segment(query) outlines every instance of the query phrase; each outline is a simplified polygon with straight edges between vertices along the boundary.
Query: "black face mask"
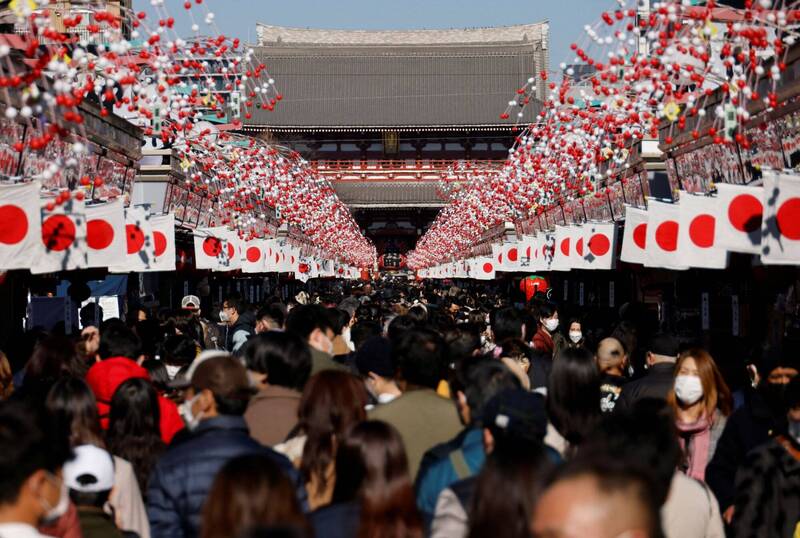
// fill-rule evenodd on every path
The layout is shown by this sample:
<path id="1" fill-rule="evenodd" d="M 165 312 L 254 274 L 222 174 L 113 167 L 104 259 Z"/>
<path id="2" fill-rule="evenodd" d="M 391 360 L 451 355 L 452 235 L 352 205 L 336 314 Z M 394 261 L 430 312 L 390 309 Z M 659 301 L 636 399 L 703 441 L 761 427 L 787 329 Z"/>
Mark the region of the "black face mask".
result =
<path id="1" fill-rule="evenodd" d="M 786 407 L 786 390 L 789 384 L 778 384 L 765 382 L 761 385 L 760 392 L 766 403 L 773 415 L 778 416 L 785 415 L 787 410 Z"/>

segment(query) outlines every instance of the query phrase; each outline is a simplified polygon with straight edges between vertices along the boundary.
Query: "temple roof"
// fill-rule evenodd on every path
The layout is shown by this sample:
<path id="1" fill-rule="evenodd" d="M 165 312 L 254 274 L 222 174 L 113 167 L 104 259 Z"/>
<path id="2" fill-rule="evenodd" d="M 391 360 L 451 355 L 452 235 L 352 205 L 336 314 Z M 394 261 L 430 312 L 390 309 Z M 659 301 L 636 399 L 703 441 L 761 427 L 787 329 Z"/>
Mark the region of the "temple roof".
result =
<path id="1" fill-rule="evenodd" d="M 445 201 L 438 193 L 436 182 L 430 181 L 335 181 L 331 182 L 340 199 L 351 208 L 399 208 L 422 207 L 438 208 L 445 205 Z"/>
<path id="2" fill-rule="evenodd" d="M 433 127 L 445 129 L 452 127 L 484 128 L 513 125 L 513 121 L 498 118 L 520 86 L 548 65 L 548 23 L 504 27 L 449 30 L 369 31 L 302 29 L 258 25 L 259 45 L 255 48 L 258 60 L 265 64 L 283 98 L 272 112 L 258 109 L 245 126 L 288 130 Z M 530 122 L 539 109 L 536 104 L 527 108 L 521 122 Z M 539 98 L 545 96 L 543 84 L 538 92 Z"/>

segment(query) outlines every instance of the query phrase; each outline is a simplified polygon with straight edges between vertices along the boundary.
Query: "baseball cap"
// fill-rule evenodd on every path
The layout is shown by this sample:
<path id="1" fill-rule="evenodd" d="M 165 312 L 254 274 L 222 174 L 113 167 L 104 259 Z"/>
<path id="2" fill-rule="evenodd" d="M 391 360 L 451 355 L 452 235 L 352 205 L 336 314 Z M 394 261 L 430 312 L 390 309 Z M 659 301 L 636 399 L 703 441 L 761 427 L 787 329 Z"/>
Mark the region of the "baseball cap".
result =
<path id="1" fill-rule="evenodd" d="M 360 374 L 366 376 L 370 371 L 382 377 L 391 378 L 395 375 L 396 368 L 392 358 L 390 341 L 385 338 L 379 336 L 375 336 L 365 341 L 361 348 L 356 352 L 355 359 L 356 366 Z"/>
<path id="2" fill-rule="evenodd" d="M 485 405 L 482 417 L 483 426 L 489 429 L 496 438 L 516 439 L 541 442 L 544 438 L 547 430 L 547 417 L 545 407 L 545 400 L 540 394 L 529 392 L 519 389 L 507 389 L 497 394 Z"/>
<path id="3" fill-rule="evenodd" d="M 670 357 L 677 357 L 679 350 L 679 342 L 675 337 L 667 333 L 658 333 L 652 337 L 652 338 L 647 349 L 652 354 Z"/>
<path id="4" fill-rule="evenodd" d="M 188 295 L 183 297 L 181 301 L 181 308 L 188 310 L 196 310 L 200 308 L 200 300 L 198 296 L 192 295 Z"/>
<path id="5" fill-rule="evenodd" d="M 73 449 L 74 459 L 67 461 L 63 467 L 64 482 L 70 490 L 86 493 L 97 493 L 112 490 L 114 483 L 114 464 L 111 454 L 103 449 L 93 445 L 81 445 Z"/>

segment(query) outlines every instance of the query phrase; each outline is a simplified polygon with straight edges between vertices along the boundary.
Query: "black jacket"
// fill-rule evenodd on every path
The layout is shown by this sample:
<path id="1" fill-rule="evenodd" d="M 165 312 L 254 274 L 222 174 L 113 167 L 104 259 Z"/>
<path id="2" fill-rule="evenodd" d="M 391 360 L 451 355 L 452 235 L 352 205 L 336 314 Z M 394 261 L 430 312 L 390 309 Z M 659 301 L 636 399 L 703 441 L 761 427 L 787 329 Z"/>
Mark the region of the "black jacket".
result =
<path id="1" fill-rule="evenodd" d="M 230 352 L 239 351 L 238 349 L 234 350 L 234 342 L 233 338 L 236 333 L 240 331 L 247 333 L 247 338 L 251 338 L 255 333 L 255 316 L 252 312 L 246 311 L 239 315 L 239 317 L 234 325 L 228 327 L 225 336 L 225 349 Z"/>
<path id="2" fill-rule="evenodd" d="M 745 395 L 745 403 L 731 414 L 719 440 L 713 457 L 707 466 L 705 476 L 706 482 L 717 497 L 722 512 L 734 503 L 735 487 L 735 477 L 738 469 L 744 462 L 748 452 L 767 441 L 780 426 L 761 395 L 756 391 L 748 391 Z"/>
<path id="3" fill-rule="evenodd" d="M 623 387 L 615 406 L 615 410 L 621 410 L 628 409 L 634 405 L 637 401 L 648 398 L 665 399 L 674 385 L 674 372 L 675 364 L 671 363 L 659 363 L 650 367 L 646 376 L 637 380 L 629 382 Z"/>
<path id="4" fill-rule="evenodd" d="M 737 474 L 734 518 L 732 524 L 733 538 L 766 537 L 786 537 L 797 536 L 797 531 L 800 520 L 800 447 L 788 439 L 784 437 L 770 440 L 749 453 L 743 465 Z"/>
<path id="5" fill-rule="evenodd" d="M 152 473 L 147 491 L 147 511 L 153 537 L 163 538 L 183 537 L 192 538 L 199 535 L 202 508 L 216 474 L 225 463 L 238 456 L 254 454 L 263 454 L 275 460 L 286 472 L 297 486 L 298 497 L 305 508 L 306 502 L 305 488 L 290 461 L 284 456 L 260 444 L 250 437 L 245 420 L 238 416 L 219 416 L 201 422 L 192 433 L 177 443 L 173 443 L 158 461 Z"/>

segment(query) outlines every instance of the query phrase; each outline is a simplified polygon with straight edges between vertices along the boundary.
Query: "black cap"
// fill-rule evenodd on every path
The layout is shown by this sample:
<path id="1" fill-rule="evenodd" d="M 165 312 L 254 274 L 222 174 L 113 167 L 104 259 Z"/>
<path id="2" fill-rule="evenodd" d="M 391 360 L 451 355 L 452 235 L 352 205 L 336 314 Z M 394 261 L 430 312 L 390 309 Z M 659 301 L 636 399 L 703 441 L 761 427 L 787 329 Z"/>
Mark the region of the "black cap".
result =
<path id="1" fill-rule="evenodd" d="M 675 337 L 667 333 L 658 333 L 651 338 L 647 351 L 653 354 L 677 358 L 679 351 L 679 342 Z"/>
<path id="2" fill-rule="evenodd" d="M 497 394 L 485 405 L 482 420 L 483 426 L 491 431 L 495 438 L 500 437 L 511 440 L 515 439 L 540 442 L 544 439 L 547 429 L 547 417 L 544 397 L 539 394 L 525 391 L 521 389 L 507 389 Z"/>
<path id="3" fill-rule="evenodd" d="M 391 378 L 395 375 L 396 367 L 392 359 L 391 346 L 390 341 L 378 335 L 367 340 L 356 353 L 355 358 L 356 366 L 360 374 L 365 376 L 372 372 L 382 377 Z"/>

